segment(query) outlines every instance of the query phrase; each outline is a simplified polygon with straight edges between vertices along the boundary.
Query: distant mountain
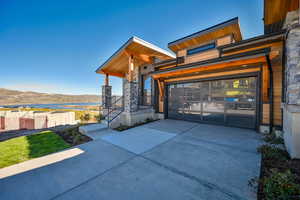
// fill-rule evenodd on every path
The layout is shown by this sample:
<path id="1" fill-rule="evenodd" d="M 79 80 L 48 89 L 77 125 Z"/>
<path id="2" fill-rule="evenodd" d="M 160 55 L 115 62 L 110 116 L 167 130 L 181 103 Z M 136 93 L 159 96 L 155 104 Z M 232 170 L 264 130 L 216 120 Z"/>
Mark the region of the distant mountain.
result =
<path id="1" fill-rule="evenodd" d="M 8 105 L 29 104 L 41 104 L 62 103 L 85 103 L 96 102 L 100 102 L 101 98 L 100 95 L 75 95 L 55 94 L 41 93 L 28 91 L 28 92 L 4 89 L 5 88 L 0 88 L 0 105 Z"/>

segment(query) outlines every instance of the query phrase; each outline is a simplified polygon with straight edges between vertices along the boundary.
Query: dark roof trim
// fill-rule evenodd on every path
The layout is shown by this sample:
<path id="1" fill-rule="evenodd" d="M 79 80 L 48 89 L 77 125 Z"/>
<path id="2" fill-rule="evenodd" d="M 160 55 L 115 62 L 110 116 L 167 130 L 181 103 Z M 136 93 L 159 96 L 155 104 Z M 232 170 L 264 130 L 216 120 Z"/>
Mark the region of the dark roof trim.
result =
<path id="1" fill-rule="evenodd" d="M 154 64 L 156 68 L 156 66 L 158 66 L 172 63 L 174 62 L 175 64 L 177 59 L 175 57 L 174 59 L 170 59 L 161 61 Z"/>
<path id="2" fill-rule="evenodd" d="M 118 50 L 114 52 L 101 66 L 99 66 L 95 72 L 97 72 L 101 70 L 102 67 L 103 69 L 103 65 L 104 66 L 114 57 L 119 54 L 119 52 L 125 48 L 131 41 L 132 43 L 133 37 L 133 36 L 129 38 L 121 47 L 117 49 Z"/>
<path id="3" fill-rule="evenodd" d="M 162 70 L 152 72 L 151 74 L 159 74 L 167 72 L 193 68 L 209 65 L 221 63 L 231 61 L 237 60 L 250 57 L 264 56 L 269 54 L 270 50 L 270 48 L 263 48 L 261 49 L 255 50 L 241 53 L 239 54 L 232 55 L 216 58 L 204 61 L 197 62 L 179 66 L 174 67 Z"/>
<path id="4" fill-rule="evenodd" d="M 255 42 L 263 42 L 271 40 L 277 39 L 283 36 L 285 32 L 285 30 L 282 31 L 270 34 L 262 35 L 251 38 L 234 43 L 225 45 L 217 48 L 221 50 L 221 51 L 225 51 L 238 48 L 243 45 L 244 46 L 248 45 L 248 43 Z"/>
<path id="5" fill-rule="evenodd" d="M 238 24 L 238 17 L 236 17 L 231 19 L 216 25 L 210 27 L 200 31 L 184 37 L 176 40 L 169 43 L 168 42 L 168 46 L 171 46 L 184 41 L 202 35 L 212 32 L 216 30 L 224 27 L 230 25 L 234 24 Z"/>

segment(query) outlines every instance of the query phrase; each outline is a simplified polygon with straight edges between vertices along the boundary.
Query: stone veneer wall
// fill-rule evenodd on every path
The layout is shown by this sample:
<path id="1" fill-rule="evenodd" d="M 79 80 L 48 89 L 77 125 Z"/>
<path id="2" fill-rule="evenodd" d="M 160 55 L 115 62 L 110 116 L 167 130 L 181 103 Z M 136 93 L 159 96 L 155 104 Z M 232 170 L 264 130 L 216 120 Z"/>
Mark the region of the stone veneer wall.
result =
<path id="1" fill-rule="evenodd" d="M 300 158 L 300 36 L 299 15 L 297 11 L 288 14 L 285 26 L 289 29 L 286 41 L 286 73 L 285 71 L 286 77 L 286 101 L 283 107 L 283 125 L 285 145 L 292 158 Z"/>
<path id="2" fill-rule="evenodd" d="M 294 22 L 291 26 L 286 42 L 286 57 L 287 55 L 286 62 L 287 60 L 286 67 L 286 82 L 287 86 L 286 93 L 286 103 L 288 104 L 295 105 L 299 105 L 300 107 L 300 26 L 298 22 Z"/>
<path id="3" fill-rule="evenodd" d="M 112 86 L 103 85 L 102 88 L 102 102 L 104 106 L 104 108 L 106 108 L 111 107 L 112 99 Z"/>

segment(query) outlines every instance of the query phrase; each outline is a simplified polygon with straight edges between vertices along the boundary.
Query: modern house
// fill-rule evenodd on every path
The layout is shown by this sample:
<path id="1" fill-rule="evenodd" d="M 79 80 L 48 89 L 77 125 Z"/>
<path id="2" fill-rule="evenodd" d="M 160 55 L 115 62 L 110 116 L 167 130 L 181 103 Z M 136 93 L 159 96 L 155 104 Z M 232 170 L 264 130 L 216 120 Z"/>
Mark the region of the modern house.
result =
<path id="1" fill-rule="evenodd" d="M 169 43 L 168 47 L 172 53 L 136 37 L 132 37 L 123 45 L 103 64 L 95 72 L 105 75 L 105 83 L 102 92 L 105 111 L 113 128 L 121 124 L 129 126 L 150 118 L 168 118 L 220 125 L 254 129 L 260 132 L 268 132 L 276 130 L 283 130 L 286 145 L 292 157 L 300 157 L 300 38 L 299 15 L 299 0 L 264 0 L 264 34 L 250 39 L 243 39 L 240 29 L 238 18 L 234 18 L 187 36 L 178 39 Z M 114 104 L 111 100 L 111 86 L 109 86 L 109 76 L 115 76 L 123 79 L 123 98 L 115 100 L 124 102 L 122 109 L 115 109 Z"/>

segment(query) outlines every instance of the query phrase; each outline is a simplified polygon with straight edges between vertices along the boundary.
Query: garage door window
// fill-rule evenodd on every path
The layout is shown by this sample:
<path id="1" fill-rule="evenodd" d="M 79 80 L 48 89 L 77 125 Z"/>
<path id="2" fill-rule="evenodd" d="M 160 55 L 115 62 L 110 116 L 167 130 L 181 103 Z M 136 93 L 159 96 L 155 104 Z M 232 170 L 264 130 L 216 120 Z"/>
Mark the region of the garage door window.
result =
<path id="1" fill-rule="evenodd" d="M 205 121 L 210 123 L 223 124 L 242 127 L 254 128 L 256 117 L 256 77 L 250 77 L 248 78 L 232 79 L 200 82 L 188 83 L 178 83 L 169 85 L 168 108 L 168 114 L 170 118 L 198 121 Z"/>

